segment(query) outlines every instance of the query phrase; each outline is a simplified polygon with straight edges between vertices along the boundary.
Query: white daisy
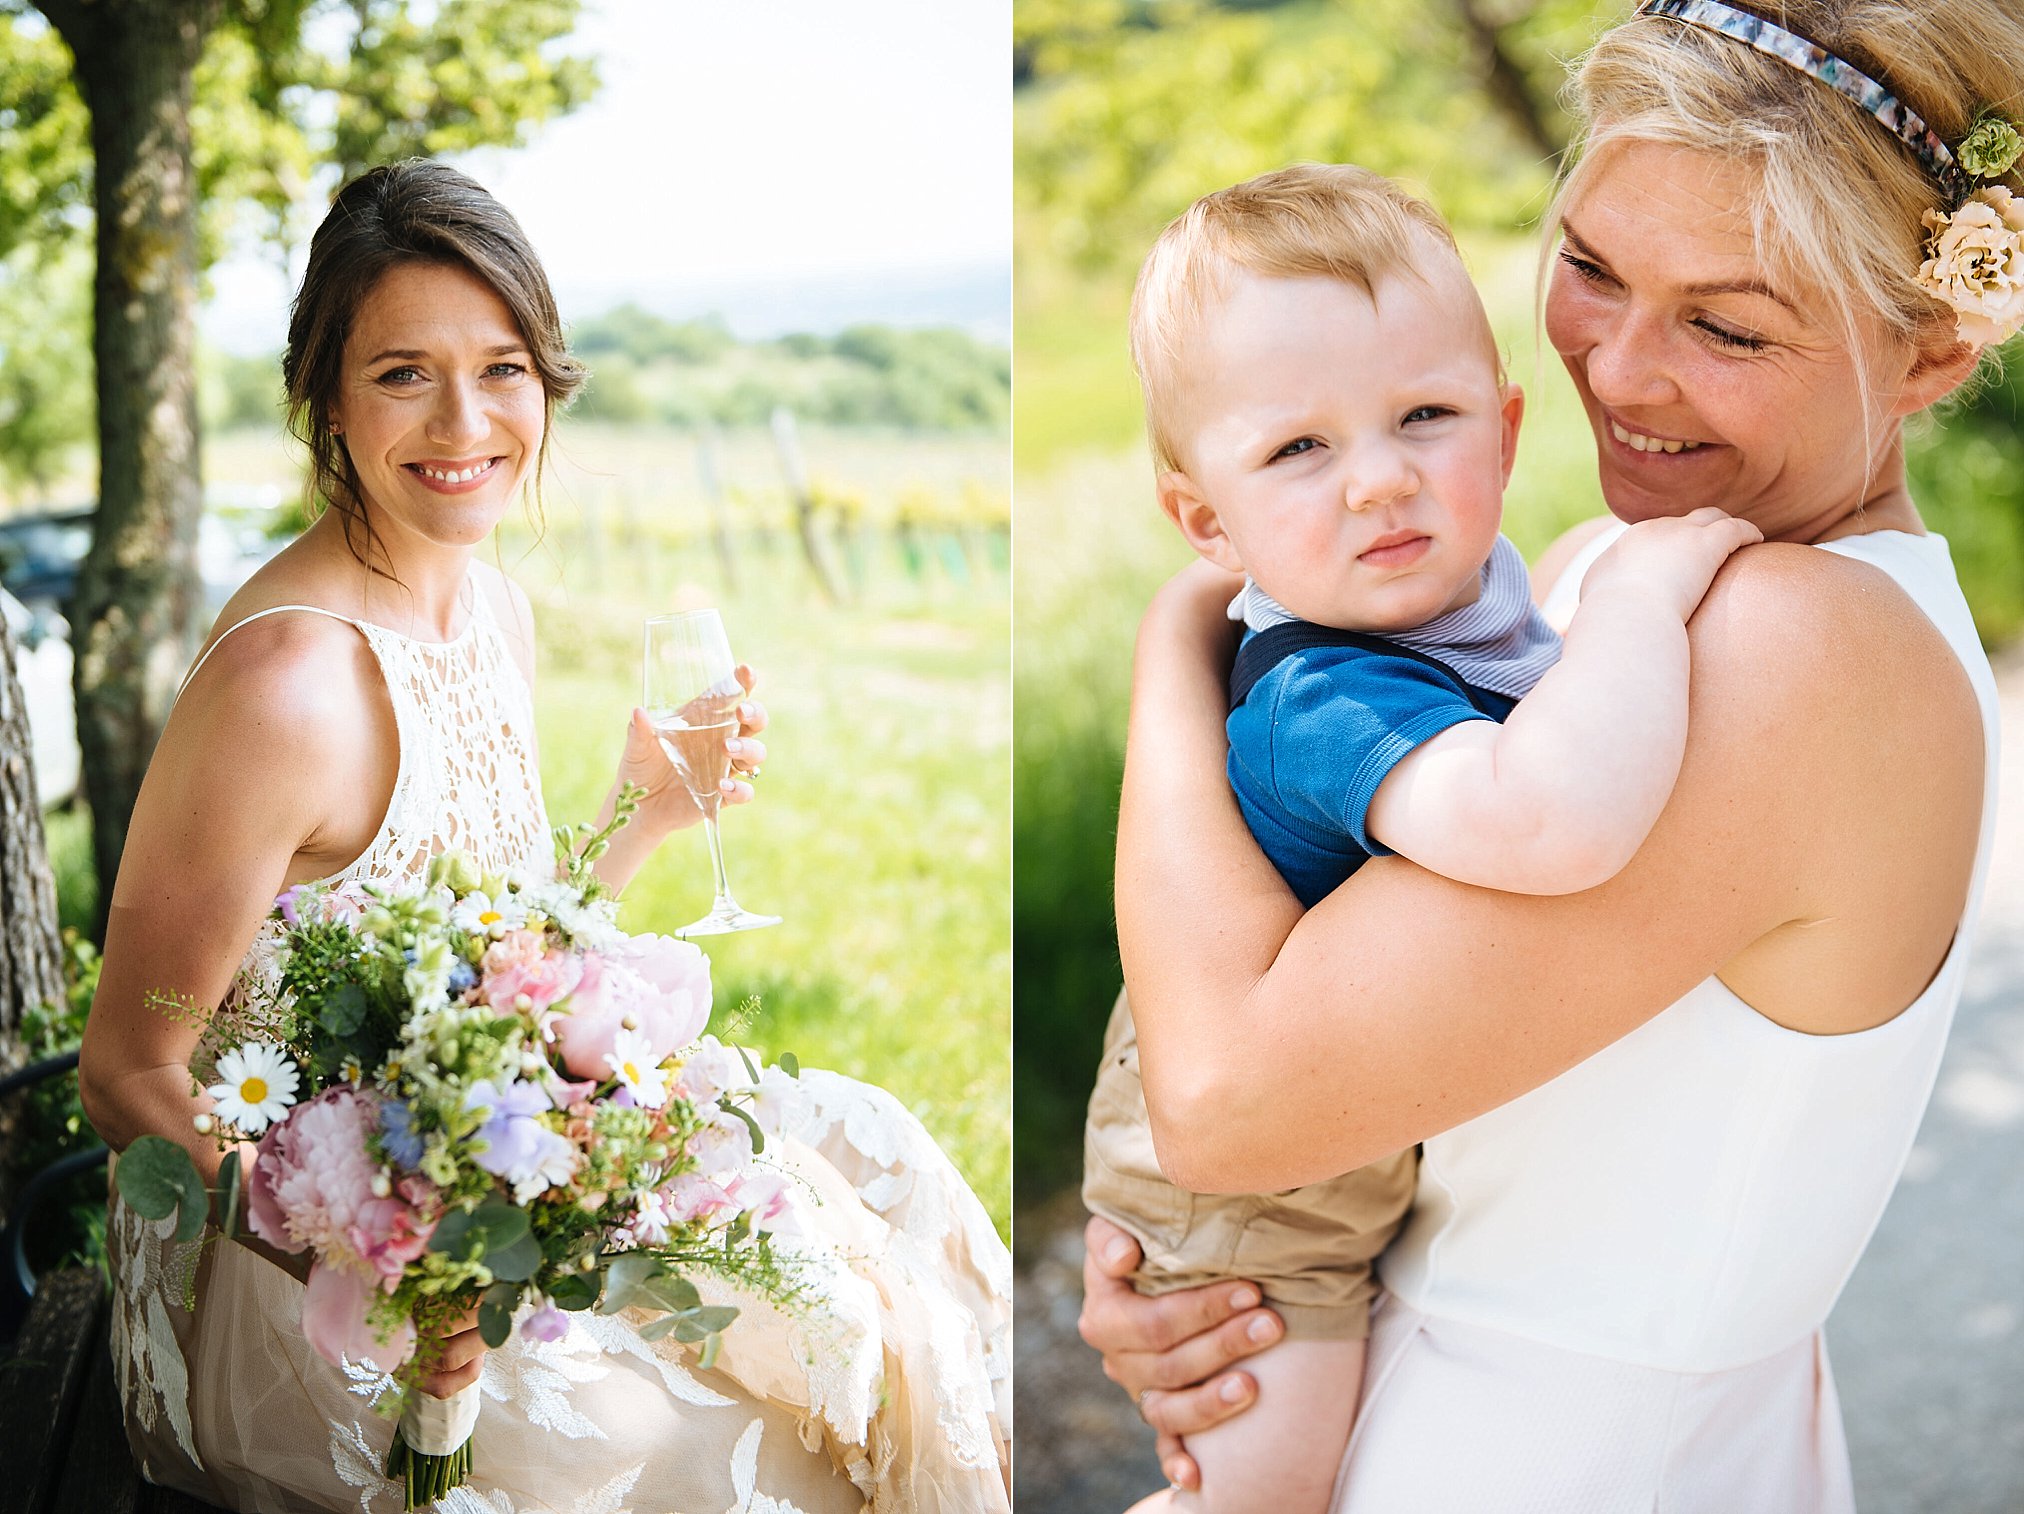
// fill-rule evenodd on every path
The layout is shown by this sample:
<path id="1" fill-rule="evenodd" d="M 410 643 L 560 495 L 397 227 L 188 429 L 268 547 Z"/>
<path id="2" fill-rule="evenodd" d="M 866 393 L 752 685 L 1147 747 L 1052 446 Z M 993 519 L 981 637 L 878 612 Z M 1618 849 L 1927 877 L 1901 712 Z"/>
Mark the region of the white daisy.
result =
<path id="1" fill-rule="evenodd" d="M 216 1115 L 249 1135 L 259 1135 L 270 1124 L 283 1118 L 288 1108 L 294 1104 L 299 1083 L 297 1068 L 278 1045 L 254 1042 L 220 1055 L 215 1066 L 220 1081 L 207 1089 L 216 1103 Z"/>
<path id="2" fill-rule="evenodd" d="M 639 1105 L 649 1108 L 661 1108 L 668 1098 L 667 1074 L 665 1068 L 653 1062 L 651 1042 L 640 1032 L 622 1029 L 614 1036 L 613 1049 L 604 1059 Z"/>
<path id="3" fill-rule="evenodd" d="M 526 923 L 527 907 L 522 903 L 509 897 L 494 899 L 482 892 L 473 892 L 458 901 L 450 913 L 450 924 L 460 930 L 497 940 L 509 930 L 518 929 Z"/>

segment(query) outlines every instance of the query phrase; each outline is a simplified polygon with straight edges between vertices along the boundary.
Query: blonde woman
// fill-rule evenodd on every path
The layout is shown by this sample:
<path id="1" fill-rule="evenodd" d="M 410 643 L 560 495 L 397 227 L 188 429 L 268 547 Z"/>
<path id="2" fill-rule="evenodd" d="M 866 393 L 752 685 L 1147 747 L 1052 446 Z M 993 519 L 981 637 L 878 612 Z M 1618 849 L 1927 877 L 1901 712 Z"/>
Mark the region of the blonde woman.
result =
<path id="1" fill-rule="evenodd" d="M 1230 579 L 1195 566 L 1161 590 L 1140 634 L 1119 852 L 1119 929 L 1156 1137 L 1172 1178 L 1198 1190 L 1282 1190 L 1424 1142 L 1415 1213 L 1386 1260 L 1360 1415 L 1335 1496 L 1339 1511 L 1580 1514 L 1841 1514 L 1852 1507 L 1848 1459 L 1820 1328 L 1888 1199 L 1925 1106 L 1958 997 L 1993 824 L 1995 691 L 1942 541 L 1926 533 L 1905 482 L 1902 423 L 1957 389 L 2024 318 L 2024 200 L 2014 200 L 2024 15 L 1990 0 L 1800 0 L 1775 7 L 1655 0 L 1601 40 L 1579 70 L 1584 149 L 1556 204 L 1545 324 L 1592 421 L 1603 497 L 1620 523 L 1720 505 L 1765 534 L 1726 566 L 1693 623 L 1689 751 L 1667 812 L 1632 865 L 1605 887 L 1556 899 L 1471 890 L 1393 859 L 1371 864 L 1306 916 L 1254 845 L 1221 779 Z M 1120 1278 L 1135 1259 L 1129 1238 L 1093 1220 L 1084 1332 L 1159 1430 L 1169 1477 L 1195 1482 L 1181 1438 L 1244 1409 L 1254 1385 L 1229 1367 L 1280 1330 L 1244 1284 L 1141 1300 Z M 1571 532 L 1535 573 L 1550 616 L 1564 613 L 1618 525 Z"/>

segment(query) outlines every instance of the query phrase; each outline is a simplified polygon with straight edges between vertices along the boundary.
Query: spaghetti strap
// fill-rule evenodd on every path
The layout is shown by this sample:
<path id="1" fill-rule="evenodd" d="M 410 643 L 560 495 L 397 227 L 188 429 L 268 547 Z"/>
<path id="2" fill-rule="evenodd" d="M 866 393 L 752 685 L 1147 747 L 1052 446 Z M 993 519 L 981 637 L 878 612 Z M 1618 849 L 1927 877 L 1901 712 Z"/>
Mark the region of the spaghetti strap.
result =
<path id="1" fill-rule="evenodd" d="M 215 638 L 192 667 L 178 687 L 177 698 L 189 686 L 210 656 L 225 639 L 238 629 L 271 615 L 287 611 L 300 610 L 334 619 L 361 629 L 357 621 L 321 607 L 303 604 L 287 604 L 270 607 L 254 613 L 233 624 Z"/>

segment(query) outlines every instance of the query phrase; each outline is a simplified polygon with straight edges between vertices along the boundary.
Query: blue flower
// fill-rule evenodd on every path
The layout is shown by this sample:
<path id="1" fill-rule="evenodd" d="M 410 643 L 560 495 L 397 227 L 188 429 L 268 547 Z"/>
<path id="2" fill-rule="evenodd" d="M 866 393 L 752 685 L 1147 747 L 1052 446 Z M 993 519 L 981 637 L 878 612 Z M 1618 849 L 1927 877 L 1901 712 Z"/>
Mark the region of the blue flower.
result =
<path id="1" fill-rule="evenodd" d="M 449 992 L 453 995 L 461 994 L 471 988 L 478 980 L 478 973 L 469 963 L 460 959 L 451 968 L 447 983 Z"/>
<path id="2" fill-rule="evenodd" d="M 404 1169 L 411 1171 L 418 1169 L 423 1153 L 423 1140 L 412 1128 L 412 1111 L 408 1104 L 400 1100 L 388 1098 L 380 1100 L 379 1119 L 383 1145 L 388 1154 Z"/>

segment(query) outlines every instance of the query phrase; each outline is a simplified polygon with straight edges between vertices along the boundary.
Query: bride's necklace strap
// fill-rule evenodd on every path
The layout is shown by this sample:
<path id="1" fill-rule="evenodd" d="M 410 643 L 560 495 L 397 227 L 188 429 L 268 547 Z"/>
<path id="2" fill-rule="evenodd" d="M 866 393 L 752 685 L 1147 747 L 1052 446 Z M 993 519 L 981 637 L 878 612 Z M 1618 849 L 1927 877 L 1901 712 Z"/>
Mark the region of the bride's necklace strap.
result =
<path id="1" fill-rule="evenodd" d="M 1930 176 L 1956 205 L 1965 199 L 1973 184 L 1949 147 L 1924 119 L 1875 79 L 1818 44 L 1757 15 L 1714 0 L 1644 0 L 1638 14 L 1669 18 L 1729 37 L 1805 73 L 1853 102 L 1909 148 Z"/>

